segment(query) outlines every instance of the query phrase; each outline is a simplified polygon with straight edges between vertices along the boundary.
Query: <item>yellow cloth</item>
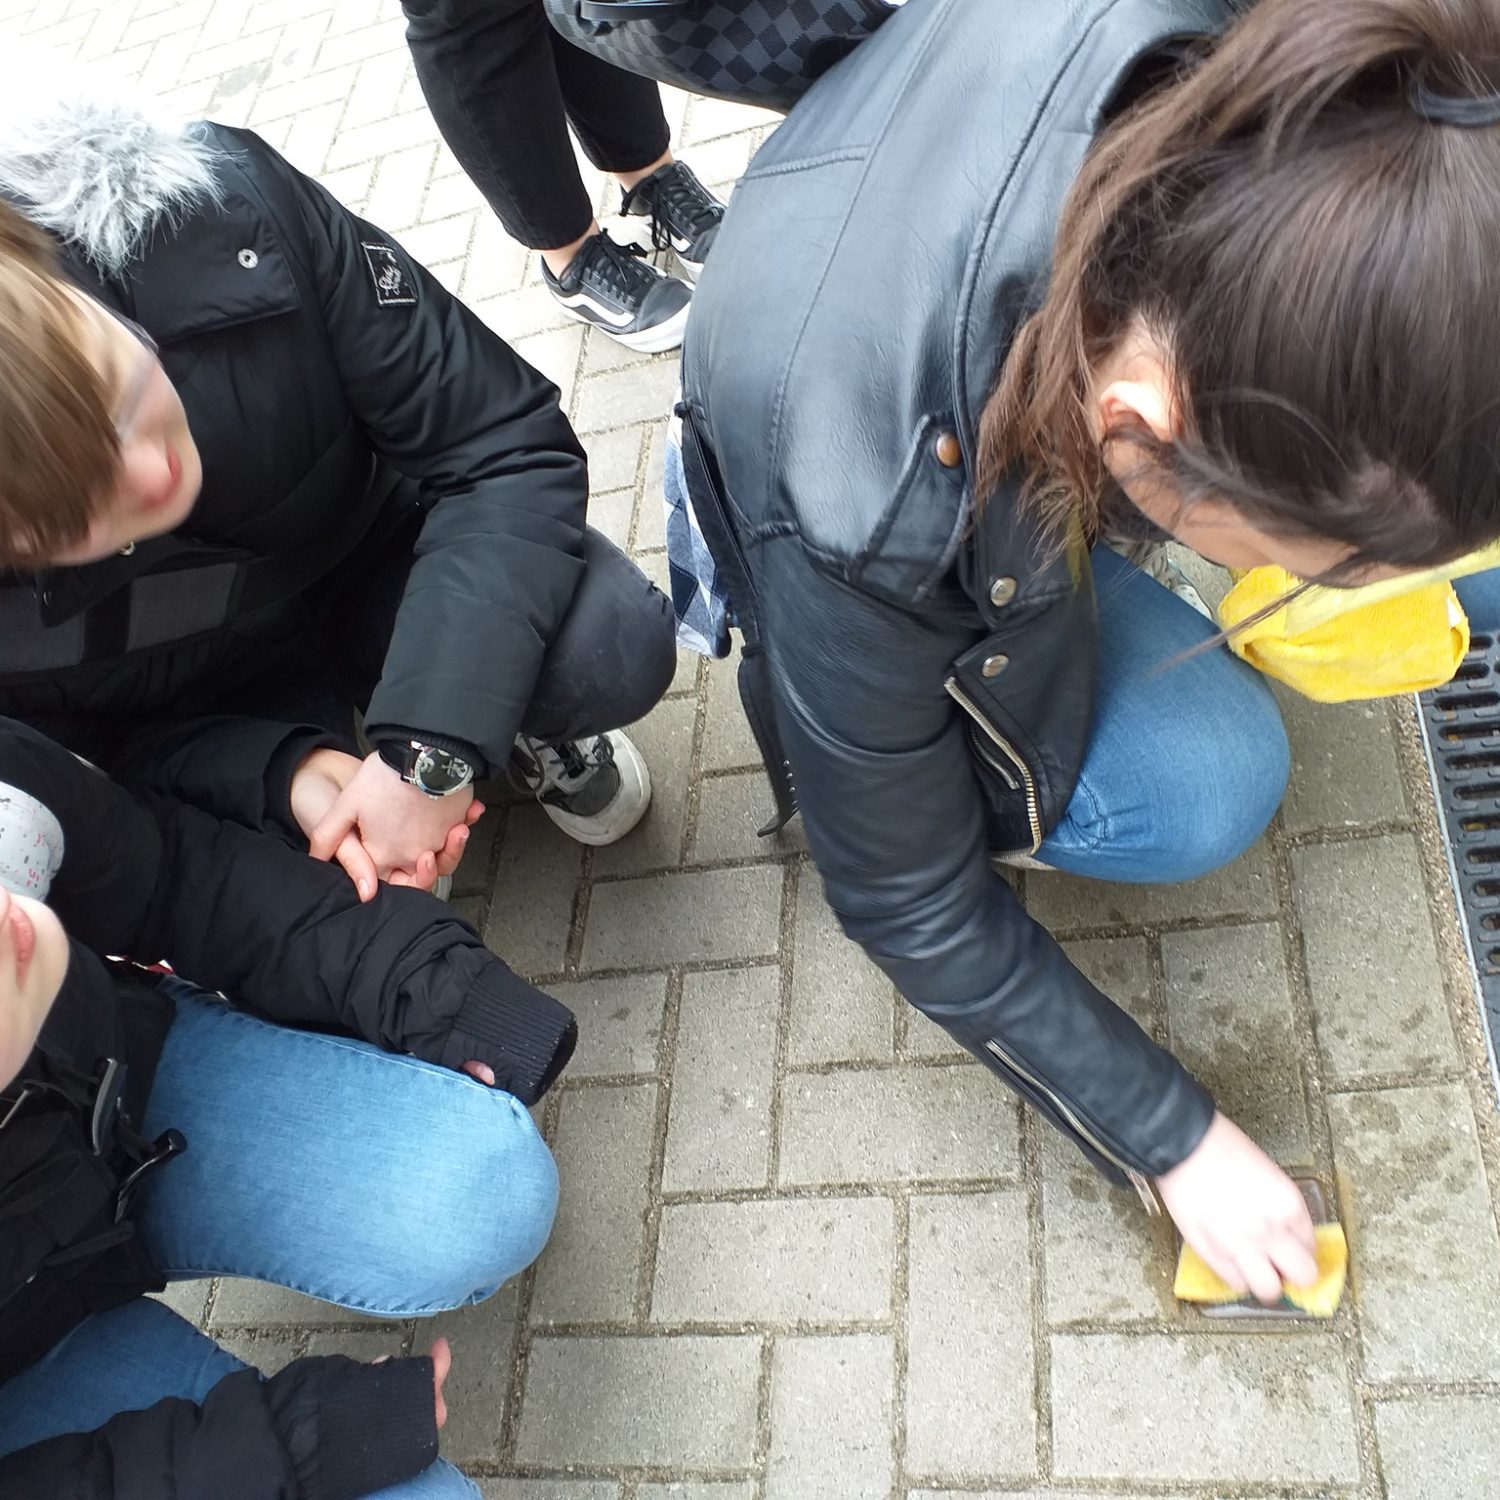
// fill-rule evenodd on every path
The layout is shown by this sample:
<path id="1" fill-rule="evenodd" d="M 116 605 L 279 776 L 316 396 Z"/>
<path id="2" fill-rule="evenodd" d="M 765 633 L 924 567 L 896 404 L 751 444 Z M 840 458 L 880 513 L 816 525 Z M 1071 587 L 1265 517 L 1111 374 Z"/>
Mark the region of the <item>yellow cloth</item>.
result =
<path id="1" fill-rule="evenodd" d="M 1255 668 L 1317 701 L 1336 702 L 1417 692 L 1450 681 L 1469 646 L 1469 625 L 1450 583 L 1453 578 L 1500 566 L 1499 542 L 1443 567 L 1353 589 L 1314 586 L 1249 627 L 1228 636 L 1231 649 Z M 1299 587 L 1300 581 L 1282 569 L 1268 566 L 1243 572 L 1219 607 L 1219 623 L 1228 631 Z"/>
<path id="2" fill-rule="evenodd" d="M 1310 1287 L 1283 1287 L 1285 1301 L 1314 1317 L 1331 1318 L 1340 1303 L 1347 1277 L 1348 1249 L 1344 1231 L 1338 1223 L 1319 1224 L 1315 1227 L 1318 1280 Z M 1243 1294 L 1235 1291 L 1222 1281 L 1190 1247 L 1184 1244 L 1179 1259 L 1173 1291 L 1179 1300 L 1197 1304 L 1218 1305 L 1246 1300 Z"/>

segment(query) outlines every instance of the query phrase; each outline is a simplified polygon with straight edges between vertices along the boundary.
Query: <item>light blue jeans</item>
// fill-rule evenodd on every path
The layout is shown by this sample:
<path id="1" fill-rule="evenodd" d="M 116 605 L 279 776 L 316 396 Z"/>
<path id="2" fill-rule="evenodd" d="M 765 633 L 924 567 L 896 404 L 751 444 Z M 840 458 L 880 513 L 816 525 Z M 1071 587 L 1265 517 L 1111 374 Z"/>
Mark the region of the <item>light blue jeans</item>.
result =
<path id="1" fill-rule="evenodd" d="M 1280 713 L 1267 681 L 1223 646 L 1181 659 L 1215 633 L 1215 627 L 1159 583 L 1102 546 L 1091 553 L 1098 608 L 1098 682 L 1092 728 L 1075 790 L 1061 820 L 1042 843 L 1036 858 L 1052 868 L 1090 878 L 1131 883 L 1169 883 L 1195 878 L 1236 859 L 1262 834 L 1282 799 L 1289 771 L 1290 753 Z"/>
<path id="2" fill-rule="evenodd" d="M 229 1275 L 263 1279 L 366 1314 L 395 1317 L 429 1314 L 482 1301 L 537 1257 L 550 1231 L 558 1197 L 556 1168 L 527 1111 L 512 1097 L 452 1072 L 357 1041 L 276 1027 L 183 987 L 152 1092 L 145 1134 L 177 1127 L 190 1148 L 142 1185 L 136 1218 L 155 1262 L 171 1278 Z M 217 1382 L 243 1365 L 160 1303 L 140 1300 L 86 1320 L 40 1362 L 0 1388 L 0 1454 L 60 1433 L 93 1429 L 120 1411 L 144 1408 L 168 1396 L 201 1400 Z M 441 1460 L 416 1479 L 383 1492 L 383 1500 L 477 1500 L 477 1488 Z"/>
<path id="3" fill-rule="evenodd" d="M 1045 840 L 1036 856 L 1045 864 L 1074 875 L 1130 883 L 1167 883 L 1198 877 L 1235 859 L 1261 835 L 1282 799 L 1289 768 L 1288 746 L 1277 706 L 1266 679 L 1221 647 L 1182 661 L 1178 658 L 1213 634 L 1214 627 L 1167 590 L 1103 546 L 1092 552 L 1099 621 L 1099 681 L 1092 729 L 1076 789 L 1060 823 Z M 1475 632 L 1500 630 L 1500 569 L 1456 581 L 1455 586 Z"/>

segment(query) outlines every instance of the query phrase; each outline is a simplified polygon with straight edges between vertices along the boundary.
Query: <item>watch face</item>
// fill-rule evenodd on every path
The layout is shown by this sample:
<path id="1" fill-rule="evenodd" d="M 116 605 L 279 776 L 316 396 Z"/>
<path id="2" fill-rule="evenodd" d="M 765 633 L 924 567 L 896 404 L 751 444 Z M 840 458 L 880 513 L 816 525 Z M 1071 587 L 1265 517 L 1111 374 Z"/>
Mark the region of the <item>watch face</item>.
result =
<path id="1" fill-rule="evenodd" d="M 420 788 L 432 795 L 444 795 L 459 790 L 472 779 L 472 769 L 467 761 L 446 751 L 426 746 L 417 754 L 413 770 L 413 779 Z"/>

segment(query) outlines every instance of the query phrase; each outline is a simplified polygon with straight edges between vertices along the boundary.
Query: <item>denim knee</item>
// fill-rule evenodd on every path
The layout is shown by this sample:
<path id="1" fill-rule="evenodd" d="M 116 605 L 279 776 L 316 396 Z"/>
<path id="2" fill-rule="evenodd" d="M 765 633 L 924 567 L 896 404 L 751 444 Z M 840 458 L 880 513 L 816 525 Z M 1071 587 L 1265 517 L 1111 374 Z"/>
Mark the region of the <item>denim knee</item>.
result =
<path id="1" fill-rule="evenodd" d="M 1183 802 L 1178 815 L 1186 825 L 1177 842 L 1181 855 L 1181 868 L 1169 878 L 1179 880 L 1195 878 L 1223 867 L 1241 856 L 1262 836 L 1284 797 L 1292 761 L 1285 728 L 1267 683 L 1246 670 L 1236 688 L 1224 684 L 1216 705 L 1220 730 L 1205 766 L 1205 780 L 1194 788 L 1183 788 Z"/>
<path id="2" fill-rule="evenodd" d="M 409 1226 L 408 1265 L 392 1277 L 393 1286 L 404 1288 L 410 1312 L 432 1312 L 480 1302 L 531 1264 L 546 1245 L 557 1211 L 559 1186 L 555 1161 L 524 1107 L 516 1099 L 455 1078 L 455 1106 L 448 1125 L 407 1181 L 390 1185 L 392 1218 Z M 494 1108 L 465 1108 L 471 1102 L 504 1108 L 510 1118 L 497 1130 Z M 399 1250 L 390 1258 L 393 1271 L 401 1258 Z"/>

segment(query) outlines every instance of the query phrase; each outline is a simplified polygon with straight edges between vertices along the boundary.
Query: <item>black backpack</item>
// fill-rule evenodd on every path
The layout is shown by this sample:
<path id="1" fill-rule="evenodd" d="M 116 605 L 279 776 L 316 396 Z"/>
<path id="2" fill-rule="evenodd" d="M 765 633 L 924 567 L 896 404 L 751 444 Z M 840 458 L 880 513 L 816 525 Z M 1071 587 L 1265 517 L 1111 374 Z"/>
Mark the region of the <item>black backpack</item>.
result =
<path id="1" fill-rule="evenodd" d="M 184 1139 L 174 1130 L 149 1143 L 135 1131 L 172 1013 L 171 1000 L 137 971 L 111 964 L 110 1015 L 96 1004 L 50 1015 L 42 1039 L 19 1077 L 0 1092 L 0 1382 L 29 1367 L 89 1314 L 111 1308 L 164 1285 L 128 1218 L 131 1195 L 144 1173 L 184 1149 Z"/>
<path id="2" fill-rule="evenodd" d="M 890 0 L 544 0 L 550 23 L 567 41 L 627 71 L 700 94 L 782 111 L 788 110 L 813 82 L 869 35 L 900 6 Z"/>

